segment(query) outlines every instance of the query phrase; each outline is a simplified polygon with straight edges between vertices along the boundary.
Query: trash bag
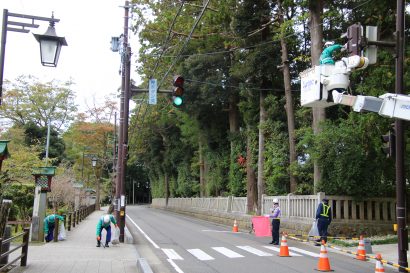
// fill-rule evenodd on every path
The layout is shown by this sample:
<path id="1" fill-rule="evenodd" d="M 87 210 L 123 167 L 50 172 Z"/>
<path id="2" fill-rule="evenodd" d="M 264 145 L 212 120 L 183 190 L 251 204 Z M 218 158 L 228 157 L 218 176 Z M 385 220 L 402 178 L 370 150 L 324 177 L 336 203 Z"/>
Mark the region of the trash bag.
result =
<path id="1" fill-rule="evenodd" d="M 66 232 L 64 226 L 64 222 L 61 221 L 59 224 L 59 228 L 58 239 L 60 241 L 66 240 Z"/>
<path id="2" fill-rule="evenodd" d="M 312 236 L 319 236 L 319 232 L 317 227 L 317 223 L 315 219 L 312 224 L 312 226 L 308 234 L 310 240 L 311 239 L 313 240 L 318 239 Z"/>
<path id="3" fill-rule="evenodd" d="M 119 241 L 120 231 L 119 227 L 115 227 L 114 229 L 112 238 L 111 243 L 114 245 L 119 244 Z"/>

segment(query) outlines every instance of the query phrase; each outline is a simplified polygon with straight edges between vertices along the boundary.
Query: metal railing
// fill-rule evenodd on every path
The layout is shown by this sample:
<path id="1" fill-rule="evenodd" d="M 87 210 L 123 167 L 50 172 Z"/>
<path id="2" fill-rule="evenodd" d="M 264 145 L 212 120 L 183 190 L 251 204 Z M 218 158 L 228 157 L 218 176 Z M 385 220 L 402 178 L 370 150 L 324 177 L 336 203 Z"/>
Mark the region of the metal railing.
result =
<path id="1" fill-rule="evenodd" d="M 10 238 L 4 240 L 0 237 L 0 260 L 1 260 L 6 257 L 11 253 L 21 248 L 21 255 L 20 255 L 13 260 L 9 262 L 1 267 L 0 268 L 0 272 L 6 269 L 15 262 L 20 259 L 20 266 L 27 266 L 28 247 L 30 232 L 30 228 L 24 228 L 23 232 Z M 3 253 L 1 253 L 2 246 L 18 238 L 23 236 L 23 242 L 12 249 L 7 251 Z"/>

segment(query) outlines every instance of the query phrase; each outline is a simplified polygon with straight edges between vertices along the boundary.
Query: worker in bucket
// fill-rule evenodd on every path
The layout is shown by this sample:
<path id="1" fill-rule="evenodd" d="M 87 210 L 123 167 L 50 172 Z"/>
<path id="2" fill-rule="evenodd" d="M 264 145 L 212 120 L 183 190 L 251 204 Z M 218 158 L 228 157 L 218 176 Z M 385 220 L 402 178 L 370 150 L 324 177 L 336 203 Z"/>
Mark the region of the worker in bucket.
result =
<path id="1" fill-rule="evenodd" d="M 47 243 L 53 240 L 54 238 L 55 220 L 57 217 L 59 220 L 60 221 L 64 221 L 64 218 L 61 216 L 57 214 L 52 214 L 45 217 L 43 224 L 44 233 L 45 237 L 45 240 Z"/>
<path id="2" fill-rule="evenodd" d="M 106 231 L 106 236 L 105 247 L 109 247 L 109 245 L 108 245 L 111 240 L 111 223 L 113 223 L 117 228 L 117 223 L 114 217 L 110 214 L 105 214 L 99 218 L 96 229 L 97 243 L 96 247 L 100 247 L 101 245 L 101 240 L 102 230 L 105 229 Z"/>
<path id="3" fill-rule="evenodd" d="M 340 50 L 344 47 L 338 44 L 334 44 L 334 42 L 331 42 L 329 41 L 325 43 L 325 47 L 320 56 L 320 65 L 331 64 L 329 65 L 334 65 L 335 63 L 333 56 L 334 51 L 339 50 Z"/>
<path id="4" fill-rule="evenodd" d="M 270 244 L 279 245 L 279 234 L 280 222 L 281 212 L 278 199 L 274 198 L 276 199 L 273 199 L 273 206 L 271 209 L 272 215 L 270 216 L 272 219 L 272 240 L 270 243 Z"/>

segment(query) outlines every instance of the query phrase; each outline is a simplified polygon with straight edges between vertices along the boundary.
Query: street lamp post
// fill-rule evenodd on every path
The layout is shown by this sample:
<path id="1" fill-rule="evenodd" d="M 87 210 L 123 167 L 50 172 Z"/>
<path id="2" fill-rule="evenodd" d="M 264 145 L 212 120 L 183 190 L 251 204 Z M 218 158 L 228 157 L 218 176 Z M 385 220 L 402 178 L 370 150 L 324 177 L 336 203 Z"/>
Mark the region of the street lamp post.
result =
<path id="1" fill-rule="evenodd" d="M 60 52 L 62 46 L 67 46 L 67 43 L 64 37 L 57 37 L 54 26 L 56 22 L 60 21 L 59 19 L 55 19 L 54 16 L 50 18 L 8 12 L 5 8 L 3 11 L 2 32 L 1 39 L 0 62 L 0 106 L 2 101 L 3 81 L 4 70 L 5 52 L 6 41 L 7 35 L 7 31 L 26 33 L 30 33 L 30 28 L 38 28 L 39 24 L 34 24 L 35 20 L 42 21 L 49 21 L 49 27 L 44 35 L 34 34 L 35 38 L 40 44 L 41 63 L 45 66 L 56 67 Z M 24 20 L 32 20 L 27 22 L 14 21 L 10 21 L 9 18 L 20 18 Z"/>

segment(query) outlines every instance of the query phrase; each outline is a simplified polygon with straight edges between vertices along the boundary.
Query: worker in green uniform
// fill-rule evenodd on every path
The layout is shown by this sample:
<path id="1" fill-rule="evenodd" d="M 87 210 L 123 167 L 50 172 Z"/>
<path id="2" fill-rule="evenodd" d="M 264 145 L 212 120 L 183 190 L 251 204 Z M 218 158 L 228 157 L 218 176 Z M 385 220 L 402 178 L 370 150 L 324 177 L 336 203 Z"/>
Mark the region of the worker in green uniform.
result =
<path id="1" fill-rule="evenodd" d="M 46 243 L 47 242 L 49 242 L 53 240 L 53 237 L 55 225 L 55 219 L 58 218 L 60 222 L 61 221 L 64 221 L 64 218 L 61 216 L 57 214 L 52 214 L 45 217 L 43 226 L 45 238 Z"/>
<path id="2" fill-rule="evenodd" d="M 111 223 L 113 223 L 117 228 L 117 223 L 113 215 L 109 214 L 105 214 L 99 218 L 96 229 L 97 243 L 97 247 L 100 247 L 101 245 L 101 238 L 102 230 L 105 229 L 106 231 L 106 238 L 105 247 L 109 247 L 108 243 L 111 241 Z"/>

